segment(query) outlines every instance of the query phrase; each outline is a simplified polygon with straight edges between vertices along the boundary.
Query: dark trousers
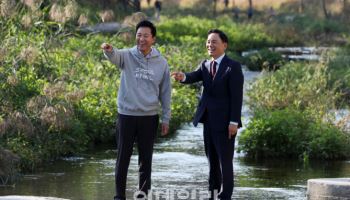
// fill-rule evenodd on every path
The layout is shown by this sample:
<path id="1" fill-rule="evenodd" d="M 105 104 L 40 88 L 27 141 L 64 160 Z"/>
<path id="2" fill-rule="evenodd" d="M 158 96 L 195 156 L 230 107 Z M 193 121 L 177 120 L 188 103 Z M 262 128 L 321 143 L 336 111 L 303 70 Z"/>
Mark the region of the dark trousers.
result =
<path id="1" fill-rule="evenodd" d="M 121 200 L 125 198 L 126 183 L 127 179 L 127 174 L 131 156 L 133 151 L 133 146 L 136 140 L 139 156 L 138 162 L 139 168 L 139 190 L 146 194 L 151 187 L 151 180 L 152 158 L 154 142 L 156 137 L 159 120 L 159 115 L 151 116 L 130 116 L 119 114 L 118 125 L 119 132 L 117 134 L 118 149 L 118 153 L 115 172 L 116 194 L 115 199 Z"/>
<path id="2" fill-rule="evenodd" d="M 208 159 L 209 165 L 209 190 L 211 193 L 211 199 L 230 200 L 233 192 L 234 183 L 233 168 L 233 158 L 234 152 L 235 138 L 228 139 L 228 126 L 226 131 L 216 131 L 212 129 L 208 120 L 208 116 L 207 112 L 203 118 L 204 126 L 204 130 L 203 132 L 204 136 L 205 152 Z M 218 196 L 213 196 L 218 193 Z"/>

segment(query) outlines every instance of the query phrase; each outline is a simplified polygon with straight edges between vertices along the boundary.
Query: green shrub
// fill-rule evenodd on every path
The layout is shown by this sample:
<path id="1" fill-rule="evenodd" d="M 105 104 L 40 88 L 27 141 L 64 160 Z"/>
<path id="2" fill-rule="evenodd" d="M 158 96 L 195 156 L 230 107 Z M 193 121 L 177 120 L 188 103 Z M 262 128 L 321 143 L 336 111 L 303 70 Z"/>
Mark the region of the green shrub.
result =
<path id="1" fill-rule="evenodd" d="M 330 57 L 328 62 L 331 78 L 331 80 L 332 84 L 339 87 L 339 91 L 342 95 L 342 103 L 345 103 L 345 105 L 350 106 L 350 59 L 349 55 L 350 53 L 350 49 L 349 47 L 346 47 L 332 51 L 329 55 Z"/>
<path id="2" fill-rule="evenodd" d="M 312 136 L 309 148 L 309 152 L 310 158 L 331 159 L 340 159 L 349 158 L 350 152 L 350 134 L 342 132 L 339 128 L 331 124 L 321 123 L 315 123 L 309 127 L 309 131 Z"/>
<path id="3" fill-rule="evenodd" d="M 333 121 L 330 111 L 337 108 L 337 102 L 341 96 L 337 91 L 338 87 L 331 79 L 331 70 L 328 62 L 316 64 L 302 63 L 291 63 L 284 66 L 279 70 L 275 72 L 265 72 L 248 90 L 249 104 L 254 116 L 246 129 L 240 138 L 240 145 L 239 149 L 245 152 L 250 156 L 255 157 L 298 157 L 304 160 L 308 158 L 331 159 L 340 159 L 347 158 L 350 152 L 349 145 L 349 134 L 340 130 L 342 129 L 327 121 Z M 344 75 L 338 77 L 344 77 Z"/>
<path id="4" fill-rule="evenodd" d="M 320 121 L 311 114 L 307 112 L 302 112 L 292 109 L 285 109 L 281 110 L 264 110 L 257 111 L 247 128 L 239 138 L 239 151 L 247 152 L 247 156 L 261 158 L 261 157 L 280 158 L 298 158 L 303 159 L 304 157 L 322 159 L 341 159 L 349 157 L 350 153 L 350 137 L 348 134 L 341 132 L 336 126 Z"/>
<path id="5" fill-rule="evenodd" d="M 280 53 L 271 51 L 268 49 L 263 49 L 256 52 L 258 53 L 253 53 L 249 55 L 243 60 L 243 64 L 247 65 L 248 69 L 252 70 L 253 71 L 262 71 L 260 70 L 274 71 L 278 69 L 283 65 L 284 61 L 282 56 Z"/>
<path id="6" fill-rule="evenodd" d="M 233 22 L 232 20 L 225 16 L 217 20 L 204 19 L 192 16 L 188 16 L 186 17 L 177 17 L 174 19 L 168 19 L 158 25 L 158 36 L 160 43 L 187 44 L 192 45 L 204 46 L 207 38 L 207 33 L 209 29 L 217 28 L 222 30 L 227 34 L 229 41 L 229 45 L 228 47 L 229 51 L 240 52 L 251 49 L 269 46 L 274 46 L 275 42 L 264 30 L 264 24 L 241 24 Z"/>

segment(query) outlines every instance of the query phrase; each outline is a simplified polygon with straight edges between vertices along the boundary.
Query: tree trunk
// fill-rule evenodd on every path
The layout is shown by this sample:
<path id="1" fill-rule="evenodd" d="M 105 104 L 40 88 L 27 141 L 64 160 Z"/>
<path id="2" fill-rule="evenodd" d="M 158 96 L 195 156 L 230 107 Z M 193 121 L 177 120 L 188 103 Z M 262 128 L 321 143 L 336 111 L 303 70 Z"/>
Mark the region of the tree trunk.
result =
<path id="1" fill-rule="evenodd" d="M 348 1 L 347 3 L 348 0 L 343 0 L 343 15 L 346 16 L 347 15 L 348 7 L 347 9 L 348 5 Z"/>
<path id="2" fill-rule="evenodd" d="M 253 4 L 252 0 L 249 0 L 249 4 L 248 13 L 247 12 L 248 16 L 248 19 L 251 19 L 253 15 Z"/>
<path id="3" fill-rule="evenodd" d="M 139 12 L 141 11 L 141 5 L 140 0 L 134 0 L 134 6 L 136 11 Z"/>
<path id="4" fill-rule="evenodd" d="M 249 0 L 249 7 L 252 8 L 253 6 L 252 0 Z"/>
<path id="5" fill-rule="evenodd" d="M 213 14 L 215 18 L 216 16 L 216 10 L 217 4 L 217 0 L 213 0 Z"/>
<path id="6" fill-rule="evenodd" d="M 300 0 L 299 11 L 301 13 L 305 12 L 304 11 L 304 7 L 305 9 L 304 4 L 304 0 Z"/>
<path id="7" fill-rule="evenodd" d="M 102 3 L 102 4 L 103 9 L 107 9 L 105 8 L 109 7 L 109 0 L 103 0 Z"/>
<path id="8" fill-rule="evenodd" d="M 327 18 L 329 18 L 329 13 L 328 15 L 326 0 L 322 0 L 323 11 L 324 13 L 325 18 L 329 19 Z"/>
<path id="9" fill-rule="evenodd" d="M 228 8 L 229 2 L 229 0 L 224 0 L 225 8 Z"/>

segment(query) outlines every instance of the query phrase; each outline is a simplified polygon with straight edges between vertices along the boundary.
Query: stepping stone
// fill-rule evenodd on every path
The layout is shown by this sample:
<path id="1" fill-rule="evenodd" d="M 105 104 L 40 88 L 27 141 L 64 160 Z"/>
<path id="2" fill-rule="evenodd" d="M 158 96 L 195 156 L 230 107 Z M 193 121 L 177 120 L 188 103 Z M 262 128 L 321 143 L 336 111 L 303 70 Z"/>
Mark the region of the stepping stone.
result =
<path id="1" fill-rule="evenodd" d="M 350 178 L 325 178 L 321 179 L 312 179 L 308 180 L 307 193 L 308 200 L 349 200 L 350 198 Z"/>
<path id="2" fill-rule="evenodd" d="M 66 199 L 51 197 L 47 197 L 31 196 L 0 196 L 0 200 L 68 200 L 70 199 Z"/>

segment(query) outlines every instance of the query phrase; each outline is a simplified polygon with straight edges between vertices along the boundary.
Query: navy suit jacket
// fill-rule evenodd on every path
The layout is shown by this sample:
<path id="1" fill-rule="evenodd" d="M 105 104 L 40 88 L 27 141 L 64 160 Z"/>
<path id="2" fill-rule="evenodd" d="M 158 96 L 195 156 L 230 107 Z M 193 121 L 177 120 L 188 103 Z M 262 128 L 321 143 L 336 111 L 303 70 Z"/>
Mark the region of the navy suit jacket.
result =
<path id="1" fill-rule="evenodd" d="M 201 81 L 204 88 L 193 122 L 194 126 L 197 126 L 198 122 L 203 123 L 203 117 L 206 111 L 208 116 L 206 116 L 211 128 L 216 131 L 227 131 L 230 121 L 234 122 L 238 122 L 240 128 L 242 126 L 241 117 L 241 113 L 243 97 L 243 87 L 244 79 L 240 63 L 236 62 L 225 55 L 220 64 L 218 71 L 213 79 L 205 65 L 205 60 L 199 65 L 197 70 L 186 74 L 186 79 L 183 83 L 188 84 Z"/>

